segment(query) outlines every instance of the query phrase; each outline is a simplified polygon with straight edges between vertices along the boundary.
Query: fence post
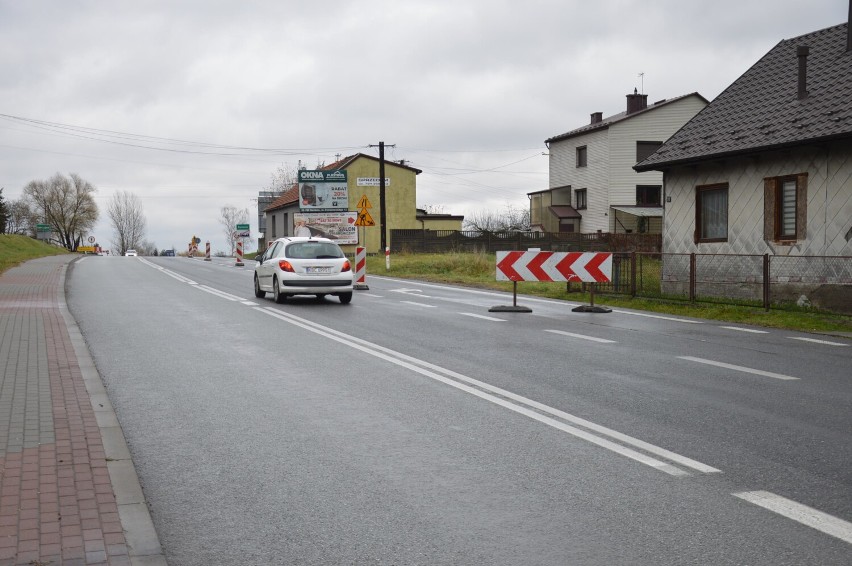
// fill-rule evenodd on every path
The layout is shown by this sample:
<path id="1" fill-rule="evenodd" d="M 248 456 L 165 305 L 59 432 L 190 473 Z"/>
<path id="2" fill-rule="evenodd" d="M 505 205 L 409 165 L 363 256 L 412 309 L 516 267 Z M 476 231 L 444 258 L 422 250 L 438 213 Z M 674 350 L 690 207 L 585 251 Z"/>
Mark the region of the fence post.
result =
<path id="1" fill-rule="evenodd" d="M 690 253 L 689 294 L 689 299 L 691 303 L 695 303 L 696 285 L 696 253 Z"/>
<path id="2" fill-rule="evenodd" d="M 635 250 L 631 252 L 631 278 L 630 293 L 632 298 L 635 298 L 637 293 L 637 255 Z"/>
<path id="3" fill-rule="evenodd" d="M 770 309 L 770 258 L 769 254 L 764 254 L 763 261 L 763 295 L 764 309 L 768 312 Z"/>

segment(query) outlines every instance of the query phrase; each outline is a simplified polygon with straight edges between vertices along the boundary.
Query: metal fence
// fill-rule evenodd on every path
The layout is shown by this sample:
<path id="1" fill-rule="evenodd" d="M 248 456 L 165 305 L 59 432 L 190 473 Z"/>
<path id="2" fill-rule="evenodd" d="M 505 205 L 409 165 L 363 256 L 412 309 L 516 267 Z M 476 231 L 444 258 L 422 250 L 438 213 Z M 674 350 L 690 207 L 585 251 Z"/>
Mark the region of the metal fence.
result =
<path id="1" fill-rule="evenodd" d="M 716 254 L 680 254 L 631 252 L 627 253 L 614 253 L 612 282 L 598 286 L 599 291 L 640 297 L 740 305 L 761 306 L 766 309 L 795 305 L 815 307 L 839 313 L 852 314 L 852 256 L 787 256 Z"/>

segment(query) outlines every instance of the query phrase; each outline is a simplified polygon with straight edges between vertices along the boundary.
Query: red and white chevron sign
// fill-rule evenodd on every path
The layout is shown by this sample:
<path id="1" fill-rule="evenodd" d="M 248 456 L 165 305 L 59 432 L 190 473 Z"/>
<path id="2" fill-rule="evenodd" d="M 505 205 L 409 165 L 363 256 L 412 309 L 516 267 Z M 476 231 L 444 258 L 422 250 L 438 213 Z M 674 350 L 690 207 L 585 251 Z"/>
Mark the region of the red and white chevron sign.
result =
<path id="1" fill-rule="evenodd" d="M 612 253 L 580 252 L 505 251 L 496 253 L 496 280 L 501 281 L 573 281 L 590 283 L 611 281 L 612 271 Z"/>

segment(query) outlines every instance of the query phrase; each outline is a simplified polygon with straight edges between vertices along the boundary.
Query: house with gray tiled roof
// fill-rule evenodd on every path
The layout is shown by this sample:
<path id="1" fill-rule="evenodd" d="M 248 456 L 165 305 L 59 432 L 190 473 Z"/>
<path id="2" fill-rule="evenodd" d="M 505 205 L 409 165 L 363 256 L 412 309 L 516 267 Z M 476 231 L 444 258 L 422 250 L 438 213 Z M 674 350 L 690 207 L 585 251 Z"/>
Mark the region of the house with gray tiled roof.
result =
<path id="1" fill-rule="evenodd" d="M 673 253 L 716 253 L 826 256 L 852 256 L 852 51 L 848 25 L 843 24 L 781 41 L 650 156 L 634 167 L 637 172 L 660 171 L 664 174 L 665 215 L 662 251 Z"/>
<path id="2" fill-rule="evenodd" d="M 347 174 L 348 205 L 345 210 L 335 211 L 342 214 L 357 213 L 371 219 L 363 225 L 356 223 L 359 244 L 367 249 L 367 253 L 381 253 L 381 199 L 379 183 L 380 160 L 373 156 L 357 153 L 318 168 L 325 171 L 345 170 Z M 416 207 L 416 178 L 422 171 L 403 162 L 386 161 L 384 166 L 386 182 L 386 208 L 385 215 L 387 236 L 392 236 L 394 230 L 460 230 L 464 217 L 445 214 L 431 215 Z M 298 183 L 283 192 L 261 211 L 265 222 L 264 237 L 260 243 L 262 247 L 277 238 L 294 235 L 296 220 L 305 220 L 312 235 L 334 237 L 324 232 L 322 222 L 312 223 L 312 219 L 329 215 L 323 212 L 313 213 L 300 202 L 300 187 Z M 348 253 L 354 253 L 354 245 L 344 243 L 343 248 Z"/>
<path id="3" fill-rule="evenodd" d="M 549 156 L 549 189 L 529 193 L 531 226 L 534 230 L 547 232 L 612 233 L 661 233 L 662 225 L 661 191 L 662 174 L 655 171 L 638 173 L 631 168 L 650 154 L 709 102 L 701 95 L 694 93 L 648 104 L 648 95 L 635 92 L 626 96 L 626 110 L 605 118 L 602 112 L 591 113 L 591 123 L 545 140 Z"/>

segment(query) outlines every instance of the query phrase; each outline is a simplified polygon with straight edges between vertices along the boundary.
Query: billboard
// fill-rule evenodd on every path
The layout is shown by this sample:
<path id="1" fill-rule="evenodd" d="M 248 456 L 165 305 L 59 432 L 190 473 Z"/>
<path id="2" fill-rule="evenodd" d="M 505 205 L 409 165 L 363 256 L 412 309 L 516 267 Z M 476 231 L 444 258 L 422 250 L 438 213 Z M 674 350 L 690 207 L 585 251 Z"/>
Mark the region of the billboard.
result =
<path id="1" fill-rule="evenodd" d="M 348 211 L 348 195 L 347 172 L 343 170 L 299 170 L 299 209 L 304 212 L 325 211 Z"/>
<path id="2" fill-rule="evenodd" d="M 354 211 L 342 211 L 340 212 L 328 212 L 298 213 L 294 214 L 295 236 L 307 236 L 324 237 L 334 240 L 339 244 L 358 244 L 358 239 L 356 223 L 358 213 Z"/>

